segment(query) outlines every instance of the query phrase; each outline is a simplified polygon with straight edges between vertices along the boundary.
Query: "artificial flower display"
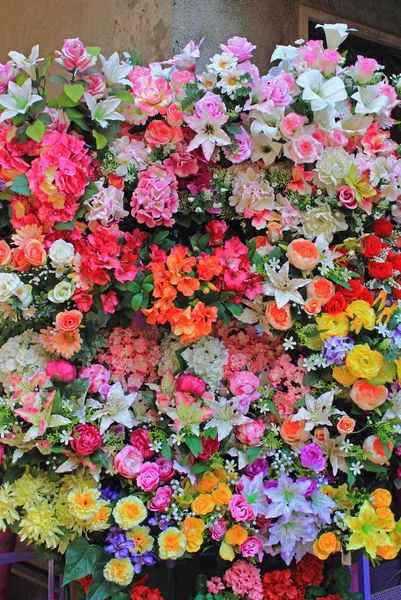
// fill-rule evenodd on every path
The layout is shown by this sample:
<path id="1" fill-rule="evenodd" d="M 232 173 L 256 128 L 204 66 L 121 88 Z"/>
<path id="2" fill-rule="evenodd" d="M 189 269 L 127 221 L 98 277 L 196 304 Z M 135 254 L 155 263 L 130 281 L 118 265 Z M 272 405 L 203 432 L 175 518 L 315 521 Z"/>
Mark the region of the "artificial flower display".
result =
<path id="1" fill-rule="evenodd" d="M 397 502 L 401 476 L 401 149 L 391 138 L 392 112 L 401 102 L 400 77 L 388 77 L 376 60 L 361 56 L 351 65 L 339 47 L 348 35 L 346 25 L 325 25 L 326 43 L 318 40 L 275 48 L 272 69 L 265 75 L 252 63 L 253 44 L 241 37 L 232 37 L 201 71 L 195 68 L 201 45 L 191 42 L 170 60 L 145 66 L 132 54 L 104 56 L 99 47 L 87 47 L 78 39 L 66 39 L 61 50 L 42 59 L 37 45 L 28 58 L 14 51 L 0 70 L 0 528 L 16 531 L 21 539 L 53 553 L 64 563 L 64 583 L 81 580 L 89 600 L 112 598 L 162 600 L 163 594 L 150 578 L 160 561 L 170 566 L 212 552 L 219 556 L 224 568 L 199 580 L 196 600 L 352 599 L 341 558 L 365 553 L 374 563 L 395 557 L 401 548 L 401 524 Z M 48 94 L 48 79 L 61 93 Z"/>

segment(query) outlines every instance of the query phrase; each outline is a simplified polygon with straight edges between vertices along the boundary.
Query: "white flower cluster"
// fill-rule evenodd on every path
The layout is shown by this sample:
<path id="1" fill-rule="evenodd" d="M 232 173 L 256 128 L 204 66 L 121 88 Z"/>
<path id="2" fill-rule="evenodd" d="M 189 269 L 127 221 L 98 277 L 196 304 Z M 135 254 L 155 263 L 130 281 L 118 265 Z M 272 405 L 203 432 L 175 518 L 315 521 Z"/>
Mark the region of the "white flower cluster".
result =
<path id="1" fill-rule="evenodd" d="M 224 366 L 228 363 L 229 353 L 223 342 L 218 339 L 211 336 L 205 336 L 187 348 L 182 354 L 190 370 L 197 376 L 203 379 L 212 389 L 216 389 L 224 374 Z"/>
<path id="2" fill-rule="evenodd" d="M 37 374 L 45 372 L 47 363 L 50 359 L 50 355 L 46 352 L 40 344 L 38 335 L 31 330 L 27 330 L 20 335 L 10 338 L 0 349 L 1 362 L 0 363 L 0 382 L 6 391 L 11 391 L 10 378 L 10 372 L 14 376 L 21 377 L 24 381 L 28 381 Z"/>
<path id="3" fill-rule="evenodd" d="M 179 361 L 177 357 L 176 352 L 183 348 L 183 344 L 181 340 L 172 334 L 167 334 L 163 339 L 161 343 L 162 351 L 162 355 L 159 364 L 158 370 L 158 374 L 161 376 L 169 370 L 176 375 L 179 371 L 180 367 Z"/>

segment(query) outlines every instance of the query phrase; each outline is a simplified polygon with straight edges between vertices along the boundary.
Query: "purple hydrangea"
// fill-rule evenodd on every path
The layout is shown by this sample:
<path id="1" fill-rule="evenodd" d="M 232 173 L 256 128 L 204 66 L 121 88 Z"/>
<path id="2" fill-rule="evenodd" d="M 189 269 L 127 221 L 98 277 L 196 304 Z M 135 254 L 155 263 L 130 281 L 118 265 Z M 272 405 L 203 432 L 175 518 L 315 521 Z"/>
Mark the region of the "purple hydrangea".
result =
<path id="1" fill-rule="evenodd" d="M 343 337 L 333 336 L 324 342 L 323 347 L 323 353 L 326 360 L 327 364 L 344 364 L 347 355 L 354 345 L 353 339 L 349 337 Z"/>

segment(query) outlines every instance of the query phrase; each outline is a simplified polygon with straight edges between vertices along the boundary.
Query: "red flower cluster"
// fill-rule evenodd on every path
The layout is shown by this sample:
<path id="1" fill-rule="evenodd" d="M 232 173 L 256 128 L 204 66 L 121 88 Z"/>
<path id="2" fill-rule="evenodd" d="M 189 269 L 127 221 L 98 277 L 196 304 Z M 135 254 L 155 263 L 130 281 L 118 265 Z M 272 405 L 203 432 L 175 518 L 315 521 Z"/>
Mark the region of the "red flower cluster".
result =
<path id="1" fill-rule="evenodd" d="M 133 585 L 131 593 L 131 600 L 164 600 L 163 597 L 158 589 L 153 589 L 145 585 L 144 585 L 148 577 L 147 575 Z"/>
<path id="2" fill-rule="evenodd" d="M 315 556 L 307 553 L 304 558 L 298 563 L 293 571 L 289 569 L 283 570 L 277 570 L 270 573 L 266 573 L 263 577 L 264 600 L 304 600 L 306 589 L 311 586 L 317 586 L 323 581 L 323 574 L 324 562 L 319 559 Z M 335 596 L 331 596 L 326 599 L 321 598 L 317 600 L 340 600 Z"/>

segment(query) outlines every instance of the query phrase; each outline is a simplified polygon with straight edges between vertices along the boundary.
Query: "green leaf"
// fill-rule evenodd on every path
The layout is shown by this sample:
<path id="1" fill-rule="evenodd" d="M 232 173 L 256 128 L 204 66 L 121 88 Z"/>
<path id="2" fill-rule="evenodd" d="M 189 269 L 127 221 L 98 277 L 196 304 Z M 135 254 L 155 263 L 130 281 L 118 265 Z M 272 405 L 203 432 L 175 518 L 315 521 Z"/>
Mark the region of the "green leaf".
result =
<path id="1" fill-rule="evenodd" d="M 227 123 L 225 126 L 226 131 L 234 135 L 237 135 L 241 134 L 241 128 L 239 124 L 231 122 L 232 123 Z"/>
<path id="2" fill-rule="evenodd" d="M 86 51 L 91 55 L 94 56 L 98 56 L 100 53 L 102 49 L 99 47 L 85 47 Z"/>
<path id="3" fill-rule="evenodd" d="M 85 538 L 81 537 L 69 544 L 66 553 L 66 561 L 63 584 L 64 586 L 71 582 L 72 582 L 93 572 L 96 563 L 99 557 L 103 552 L 99 546 L 89 544 L 89 543 Z"/>
<path id="4" fill-rule="evenodd" d="M 55 84 L 64 84 L 68 83 L 68 80 L 63 76 L 59 75 L 55 75 L 50 78 L 50 83 Z"/>
<path id="5" fill-rule="evenodd" d="M 73 221 L 65 222 L 58 222 L 54 224 L 54 228 L 57 230 L 65 230 L 69 231 L 73 230 L 76 224 L 76 219 L 71 220 Z"/>
<path id="6" fill-rule="evenodd" d="M 66 110 L 68 118 L 72 121 L 74 121 L 81 120 L 84 116 L 84 115 L 73 107 L 71 107 Z"/>
<path id="7" fill-rule="evenodd" d="M 95 568 L 92 572 L 92 581 L 88 591 L 86 600 L 105 600 L 105 598 L 109 598 L 117 592 L 122 591 L 122 587 L 115 583 L 110 582 L 104 579 L 103 572 L 104 567 L 111 557 L 108 557 L 97 562 Z M 104 552 L 101 553 L 104 557 Z"/>
<path id="8" fill-rule="evenodd" d="M 268 399 L 263 401 L 264 405 L 266 405 L 271 413 L 274 414 L 279 421 L 279 423 L 281 423 L 281 419 L 278 412 L 277 408 L 275 404 L 272 399 Z"/>
<path id="9" fill-rule="evenodd" d="M 192 435 L 185 438 L 185 441 L 192 454 L 196 457 L 198 457 L 198 454 L 202 452 L 203 448 L 202 443 L 200 438 L 194 435 Z"/>
<path id="10" fill-rule="evenodd" d="M 76 397 L 74 398 L 79 398 L 86 394 L 89 386 L 89 378 L 79 378 L 69 383 L 66 387 L 64 393 L 67 398 Z"/>
<path id="11" fill-rule="evenodd" d="M 81 84 L 69 84 L 64 86 L 64 91 L 67 97 L 75 103 L 77 103 L 82 97 L 84 93 L 85 89 L 83 85 Z"/>
<path id="12" fill-rule="evenodd" d="M 20 174 L 22 175 L 17 176 L 14 181 L 11 187 L 10 186 L 10 190 L 16 193 L 22 195 L 29 196 L 32 194 L 31 193 L 28 180 L 25 174 Z"/>
<path id="13" fill-rule="evenodd" d="M 92 453 L 90 457 L 93 463 L 97 465 L 99 465 L 107 469 L 110 467 L 107 453 L 103 452 L 103 451 L 99 449 Z"/>
<path id="14" fill-rule="evenodd" d="M 135 294 L 141 291 L 141 286 L 137 283 L 134 281 L 130 281 L 132 282 L 125 283 L 126 289 L 127 290 Z"/>
<path id="15" fill-rule="evenodd" d="M 43 112 L 36 118 L 40 121 L 45 125 L 50 125 L 52 122 L 51 116 L 47 113 Z"/>
<path id="16" fill-rule="evenodd" d="M 143 294 L 141 293 L 136 293 L 132 298 L 131 302 L 131 306 L 134 311 L 138 311 L 141 306 L 143 299 Z"/>
<path id="17" fill-rule="evenodd" d="M 234 303 L 228 302 L 227 301 L 224 305 L 227 310 L 233 315 L 236 316 L 240 316 L 242 313 L 244 309 L 243 306 Z"/>
<path id="18" fill-rule="evenodd" d="M 132 102 L 133 100 L 133 96 L 129 91 L 125 90 L 119 90 L 115 92 L 115 96 L 123 101 L 128 102 Z"/>
<path id="19" fill-rule="evenodd" d="M 108 142 L 106 137 L 103 134 L 99 133 L 95 130 L 93 130 L 92 133 L 96 141 L 96 148 L 100 150 L 101 149 L 102 149 L 106 146 Z"/>
<path id="20" fill-rule="evenodd" d="M 387 468 L 385 466 L 376 464 L 373 463 L 368 460 L 364 461 L 362 461 L 363 463 L 363 468 L 367 471 L 376 473 L 387 472 Z M 385 444 L 383 444 L 383 448 L 385 449 Z M 391 457 L 391 452 L 390 455 Z"/>
<path id="21" fill-rule="evenodd" d="M 39 115 L 45 109 L 46 105 L 46 101 L 47 100 L 43 99 L 39 101 L 34 103 L 30 108 L 31 113 L 34 115 Z"/>
<path id="22" fill-rule="evenodd" d="M 44 122 L 38 119 L 32 124 L 27 127 L 26 132 L 27 136 L 37 142 L 41 141 L 44 135 L 45 131 L 45 127 Z"/>
<path id="23" fill-rule="evenodd" d="M 172 456 L 172 452 L 170 447 L 166 442 L 162 442 L 162 447 L 161 452 L 163 457 L 167 459 L 165 460 L 171 461 Z"/>
<path id="24" fill-rule="evenodd" d="M 318 371 L 311 371 L 307 373 L 306 373 L 303 379 L 303 385 L 306 386 L 312 386 L 317 383 L 320 379 L 320 375 Z"/>
<path id="25" fill-rule="evenodd" d="M 253 463 L 258 457 L 262 449 L 261 447 L 253 446 L 248 448 L 247 453 L 248 461 L 249 465 L 252 465 Z"/>

